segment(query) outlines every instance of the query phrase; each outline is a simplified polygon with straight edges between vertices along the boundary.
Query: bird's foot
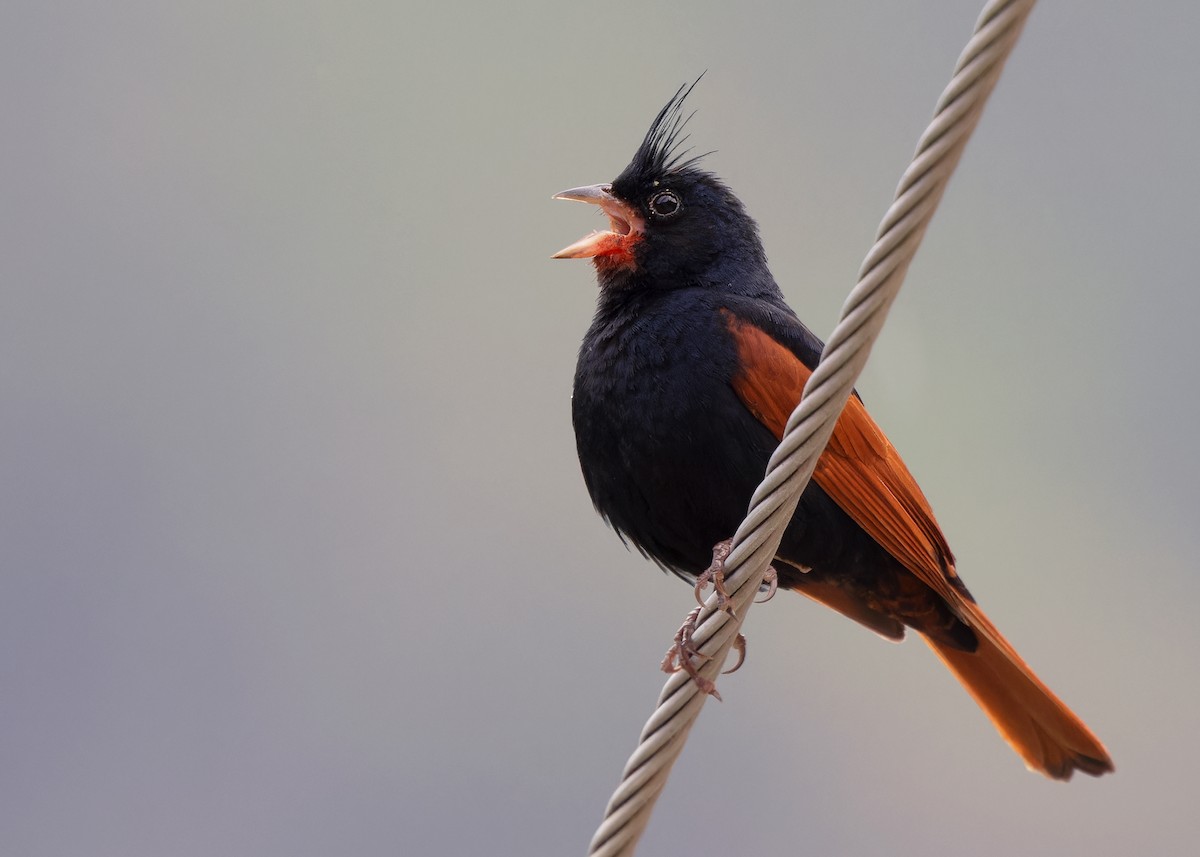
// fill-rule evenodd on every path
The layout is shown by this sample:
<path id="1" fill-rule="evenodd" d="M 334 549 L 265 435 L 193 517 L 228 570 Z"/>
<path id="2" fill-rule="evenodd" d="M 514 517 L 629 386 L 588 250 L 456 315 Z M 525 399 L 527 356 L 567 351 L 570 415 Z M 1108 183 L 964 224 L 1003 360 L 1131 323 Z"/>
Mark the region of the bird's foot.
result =
<path id="1" fill-rule="evenodd" d="M 697 606 L 688 615 L 674 637 L 674 643 L 667 652 L 661 664 L 662 672 L 669 673 L 683 671 L 691 678 L 701 692 L 713 696 L 720 701 L 721 697 L 713 682 L 700 674 L 695 664 L 694 659 L 702 664 L 710 658 L 700 651 L 693 638 L 702 608 Z"/>
<path id="2" fill-rule="evenodd" d="M 733 539 L 727 539 L 714 546 L 711 565 L 697 577 L 694 592 L 698 606 L 690 612 L 674 637 L 674 642 L 661 663 L 662 670 L 667 673 L 683 671 L 691 678 L 702 692 L 721 700 L 714 683 L 700 674 L 696 662 L 702 664 L 710 659 L 709 655 L 702 653 L 693 639 L 703 607 L 703 590 L 711 583 L 718 598 L 715 608 L 724 612 L 733 618 L 737 618 L 730 596 L 724 585 L 725 562 L 731 551 Z M 747 644 L 745 636 L 738 632 L 732 647 L 738 654 L 737 663 L 721 674 L 729 674 L 739 669 L 745 661 Z M 767 588 L 763 601 L 771 600 L 777 590 L 778 582 L 775 568 L 769 566 L 764 574 L 763 583 Z"/>
<path id="3" fill-rule="evenodd" d="M 725 563 L 731 551 L 733 539 L 727 539 L 714 546 L 712 554 L 712 561 L 709 567 L 697 577 L 694 590 L 697 603 L 703 607 L 703 589 L 711 583 L 719 598 L 717 608 L 736 618 L 736 614 L 731 604 L 731 598 L 724 584 Z M 768 566 L 764 574 L 762 585 L 767 587 L 765 596 L 757 599 L 755 603 L 765 603 L 773 598 L 778 588 L 778 576 L 773 566 Z"/>
<path id="4" fill-rule="evenodd" d="M 725 588 L 724 581 L 725 560 L 729 557 L 732 545 L 732 539 L 727 539 L 714 546 L 712 553 L 712 561 L 709 567 L 696 578 L 694 591 L 697 604 L 703 606 L 703 590 L 711 583 L 718 598 L 716 608 L 727 613 L 732 617 L 736 617 L 729 594 Z"/>

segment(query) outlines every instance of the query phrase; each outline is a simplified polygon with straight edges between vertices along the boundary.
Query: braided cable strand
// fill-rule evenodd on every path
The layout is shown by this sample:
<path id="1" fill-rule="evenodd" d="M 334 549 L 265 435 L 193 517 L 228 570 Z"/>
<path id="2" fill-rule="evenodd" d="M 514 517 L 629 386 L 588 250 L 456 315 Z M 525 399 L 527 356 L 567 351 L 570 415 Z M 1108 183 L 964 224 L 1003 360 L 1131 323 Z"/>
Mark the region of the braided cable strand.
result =
<path id="1" fill-rule="evenodd" d="M 725 565 L 726 585 L 736 617 L 716 608 L 716 595 L 710 596 L 699 616 L 694 639 L 706 660 L 699 667 L 700 675 L 715 681 L 819 458 L 862 369 L 957 162 L 1029 14 L 1035 0 L 993 0 L 985 5 L 971 38 L 960 57 L 952 79 L 937 103 L 935 114 L 897 188 L 895 200 L 887 212 L 818 365 L 806 385 L 801 403 L 790 417 L 782 441 L 771 458 L 765 478 L 752 497 L 749 514 L 738 529 Z M 605 812 L 605 818 L 594 835 L 588 853 L 594 857 L 626 857 L 632 855 L 669 774 L 707 697 L 682 671 L 669 677 Z"/>

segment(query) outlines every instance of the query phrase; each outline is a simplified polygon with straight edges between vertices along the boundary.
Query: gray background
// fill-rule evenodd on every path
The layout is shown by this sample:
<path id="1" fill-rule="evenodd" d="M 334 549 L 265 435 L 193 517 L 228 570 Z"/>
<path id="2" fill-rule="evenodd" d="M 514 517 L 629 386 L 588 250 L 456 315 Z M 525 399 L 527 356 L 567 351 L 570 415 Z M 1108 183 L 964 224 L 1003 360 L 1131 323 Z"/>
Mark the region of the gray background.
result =
<path id="1" fill-rule="evenodd" d="M 708 69 L 694 96 L 693 140 L 758 217 L 775 272 L 795 308 L 825 336 L 979 8 L 962 2 L 732 4 L 9 3 L 0 10 L 0 846 L 5 855 L 581 854 L 662 681 L 656 666 L 692 595 L 622 546 L 592 513 L 576 465 L 568 408 L 574 353 L 595 301 L 591 266 L 548 256 L 602 221 L 583 207 L 549 200 L 557 189 L 613 178 L 674 88 Z M 642 854 L 1185 854 L 1196 846 L 1198 549 L 1196 202 L 1199 13 L 1193 3 L 1055 2 L 1038 8 L 931 230 L 859 389 L 930 496 L 972 589 L 1023 653 L 1109 744 L 1118 775 L 1060 785 L 1028 773 L 921 643 L 894 646 L 788 593 L 751 614 L 749 662 L 705 711 L 644 840 Z"/>

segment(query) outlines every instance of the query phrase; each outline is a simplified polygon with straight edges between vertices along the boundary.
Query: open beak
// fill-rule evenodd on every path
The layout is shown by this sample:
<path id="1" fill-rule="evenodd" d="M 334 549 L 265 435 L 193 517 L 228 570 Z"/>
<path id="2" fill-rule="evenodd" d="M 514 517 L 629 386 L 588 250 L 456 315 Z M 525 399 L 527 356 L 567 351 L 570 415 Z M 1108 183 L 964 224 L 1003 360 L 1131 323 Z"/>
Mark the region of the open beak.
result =
<path id="1" fill-rule="evenodd" d="M 554 195 L 554 199 L 574 200 L 598 205 L 610 219 L 610 231 L 596 231 L 554 254 L 552 258 L 587 258 L 616 255 L 632 258 L 632 245 L 640 238 L 644 228 L 644 221 L 635 209 L 613 195 L 609 183 L 566 190 Z"/>

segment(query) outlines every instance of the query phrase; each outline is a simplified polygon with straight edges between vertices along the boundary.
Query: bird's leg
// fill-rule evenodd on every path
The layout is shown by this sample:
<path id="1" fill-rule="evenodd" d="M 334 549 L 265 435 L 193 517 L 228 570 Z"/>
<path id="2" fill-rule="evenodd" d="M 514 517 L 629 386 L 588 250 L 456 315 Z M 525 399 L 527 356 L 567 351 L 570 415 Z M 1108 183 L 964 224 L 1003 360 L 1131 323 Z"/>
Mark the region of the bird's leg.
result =
<path id="1" fill-rule="evenodd" d="M 662 672 L 672 673 L 682 670 L 694 681 L 701 692 L 712 695 L 720 701 L 722 699 L 713 682 L 700 675 L 692 661 L 693 657 L 699 658 L 701 662 L 708 660 L 709 656 L 699 651 L 693 639 L 693 635 L 697 627 L 697 620 L 703 608 L 697 607 L 692 610 L 675 636 L 674 643 L 665 656 L 661 664 Z M 744 662 L 746 654 L 746 637 L 739 632 L 732 647 L 738 654 L 738 659 L 732 668 L 724 670 L 722 674 L 729 674 L 737 671 Z"/>
<path id="2" fill-rule="evenodd" d="M 736 615 L 730 603 L 730 597 L 724 586 L 724 577 L 725 561 L 729 556 L 732 545 L 732 539 L 727 539 L 713 546 L 712 555 L 712 561 L 709 567 L 697 577 L 694 590 L 697 603 L 703 607 L 703 590 L 711 582 L 718 597 L 717 609 L 722 610 L 732 616 Z"/>
<path id="3" fill-rule="evenodd" d="M 691 678 L 701 692 L 712 695 L 720 701 L 721 697 L 713 682 L 700 674 L 693 662 L 693 657 L 698 658 L 702 663 L 710 657 L 700 652 L 694 641 L 693 636 L 697 628 L 697 621 L 702 609 L 698 606 L 690 612 L 674 637 L 674 643 L 665 656 L 661 664 L 662 671 L 668 673 L 683 671 Z"/>
<path id="4" fill-rule="evenodd" d="M 698 606 L 691 611 L 674 637 L 674 642 L 661 663 L 663 672 L 672 673 L 682 670 L 691 678 L 702 692 L 721 700 L 721 696 L 712 681 L 700 675 L 692 659 L 697 659 L 702 663 L 710 658 L 700 651 L 694 640 L 694 636 L 703 607 L 703 590 L 711 582 L 718 597 L 716 608 L 736 618 L 729 594 L 724 585 L 725 562 L 731 551 L 732 539 L 727 539 L 714 546 L 711 565 L 697 577 L 694 591 Z M 734 666 L 722 673 L 727 674 L 734 672 L 743 665 L 746 654 L 746 637 L 739 632 L 732 646 L 738 652 L 738 659 Z M 763 582 L 768 588 L 765 600 L 769 600 L 777 590 L 777 575 L 773 567 L 768 567 L 764 575 Z"/>
<path id="5" fill-rule="evenodd" d="M 727 539 L 714 546 L 712 554 L 712 561 L 709 567 L 697 577 L 695 585 L 695 596 L 698 604 L 703 605 L 703 589 L 711 582 L 719 598 L 717 608 L 737 617 L 730 603 L 730 597 L 724 585 L 725 562 L 731 551 L 733 539 Z M 766 596 L 758 600 L 759 604 L 773 599 L 778 587 L 778 576 L 773 566 L 768 566 L 764 573 L 763 584 L 767 586 Z"/>

